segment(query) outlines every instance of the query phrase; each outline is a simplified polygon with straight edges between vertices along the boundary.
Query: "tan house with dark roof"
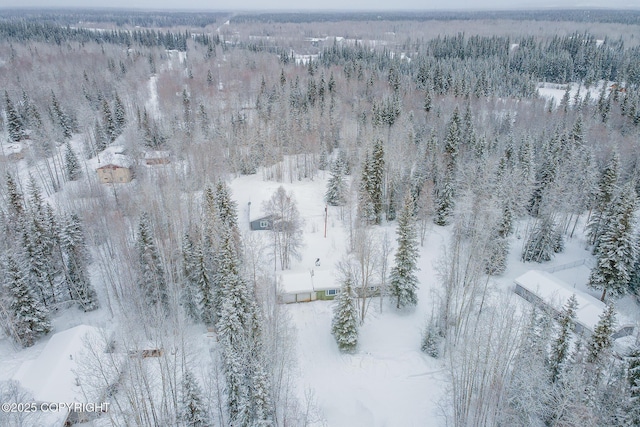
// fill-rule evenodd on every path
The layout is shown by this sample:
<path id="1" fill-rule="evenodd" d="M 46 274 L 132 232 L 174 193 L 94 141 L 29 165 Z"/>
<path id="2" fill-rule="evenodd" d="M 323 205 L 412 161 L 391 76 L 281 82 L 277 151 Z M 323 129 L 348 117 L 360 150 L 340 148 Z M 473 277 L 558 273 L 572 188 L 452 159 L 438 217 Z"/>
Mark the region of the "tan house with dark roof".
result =
<path id="1" fill-rule="evenodd" d="M 113 164 L 108 164 L 97 169 L 98 178 L 101 183 L 126 183 L 132 180 L 133 176 L 131 168 L 124 166 L 120 166 Z"/>

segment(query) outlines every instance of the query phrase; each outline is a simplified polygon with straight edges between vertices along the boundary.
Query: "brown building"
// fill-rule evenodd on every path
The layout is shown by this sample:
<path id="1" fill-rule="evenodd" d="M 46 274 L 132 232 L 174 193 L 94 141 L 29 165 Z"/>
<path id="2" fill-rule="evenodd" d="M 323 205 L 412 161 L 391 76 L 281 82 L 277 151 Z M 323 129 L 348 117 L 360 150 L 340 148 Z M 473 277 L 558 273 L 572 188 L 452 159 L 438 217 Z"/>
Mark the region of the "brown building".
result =
<path id="1" fill-rule="evenodd" d="M 133 179 L 131 168 L 112 164 L 108 164 L 97 169 L 98 178 L 101 183 L 125 183 L 129 182 Z"/>
<path id="2" fill-rule="evenodd" d="M 153 151 L 145 153 L 144 158 L 146 165 L 161 165 L 170 163 L 170 153 L 167 151 Z"/>

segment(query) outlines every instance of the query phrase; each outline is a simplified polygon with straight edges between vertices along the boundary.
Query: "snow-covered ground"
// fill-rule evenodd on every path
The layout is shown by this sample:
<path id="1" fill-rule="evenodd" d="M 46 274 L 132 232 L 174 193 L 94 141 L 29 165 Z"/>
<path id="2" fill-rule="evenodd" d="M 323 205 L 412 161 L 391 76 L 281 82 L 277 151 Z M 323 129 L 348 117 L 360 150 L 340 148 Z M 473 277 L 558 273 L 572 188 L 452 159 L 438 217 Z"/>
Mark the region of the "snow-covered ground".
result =
<path id="1" fill-rule="evenodd" d="M 297 335 L 296 352 L 298 358 L 295 373 L 299 401 L 311 400 L 315 405 L 318 416 L 315 425 L 338 426 L 445 426 L 441 407 L 446 407 L 448 376 L 444 361 L 431 358 L 420 351 L 421 332 L 433 306 L 433 290 L 439 285 L 435 267 L 449 236 L 449 228 L 431 226 L 421 253 L 418 276 L 420 280 L 418 307 L 409 312 L 398 312 L 385 300 L 380 312 L 379 300 L 373 298 L 365 324 L 360 329 L 359 345 L 356 354 L 341 354 L 330 332 L 333 302 L 328 300 L 286 305 Z M 248 232 L 249 217 L 260 216 L 263 204 L 281 185 L 293 195 L 304 222 L 304 247 L 301 259 L 293 263 L 291 271 L 302 273 L 314 267 L 316 258 L 320 258 L 323 269 L 333 269 L 347 251 L 348 230 L 341 218 L 341 208 L 328 207 L 326 238 L 324 234 L 325 214 L 324 196 L 328 173 L 319 172 L 314 178 L 282 183 L 264 180 L 263 174 L 237 177 L 230 182 L 233 198 L 237 201 L 239 222 L 244 232 Z M 523 241 L 516 236 L 524 234 L 525 223 L 520 223 L 511 241 L 508 270 L 503 275 L 492 279 L 492 284 L 499 294 L 512 293 L 514 278 L 531 269 L 547 269 L 585 259 L 592 259 L 581 233 L 566 241 L 565 251 L 546 264 L 523 263 L 519 260 Z M 49 336 L 31 348 L 18 350 L 6 339 L 0 340 L 0 380 L 12 379 L 24 361 L 36 360 L 46 346 Z M 109 317 L 106 308 L 94 312 L 82 313 L 73 309 L 65 311 L 54 320 L 54 333 L 82 324 L 105 326 Z M 551 273 L 580 290 L 598 295 L 586 288 L 589 272 L 587 264 Z M 618 303 L 618 310 L 636 322 L 640 322 L 640 309 L 630 298 L 625 298 Z M 388 223 L 374 229 L 380 235 L 387 233 L 395 249 L 395 223 Z M 206 336 L 203 332 L 201 350 L 207 351 Z M 393 264 L 393 252 L 388 260 Z"/>
<path id="2" fill-rule="evenodd" d="M 592 101 L 597 101 L 598 98 L 602 89 L 603 84 L 610 86 L 614 82 L 608 82 L 600 81 L 597 85 L 586 88 L 584 85 L 576 83 L 568 83 L 570 95 L 569 105 L 574 105 L 575 97 L 579 90 L 580 94 L 580 98 L 582 101 L 589 92 L 589 96 Z M 558 106 L 565 94 L 567 88 L 567 84 L 561 84 L 544 82 L 540 82 L 537 89 L 539 96 L 540 96 L 548 100 L 553 100 L 554 104 Z"/>

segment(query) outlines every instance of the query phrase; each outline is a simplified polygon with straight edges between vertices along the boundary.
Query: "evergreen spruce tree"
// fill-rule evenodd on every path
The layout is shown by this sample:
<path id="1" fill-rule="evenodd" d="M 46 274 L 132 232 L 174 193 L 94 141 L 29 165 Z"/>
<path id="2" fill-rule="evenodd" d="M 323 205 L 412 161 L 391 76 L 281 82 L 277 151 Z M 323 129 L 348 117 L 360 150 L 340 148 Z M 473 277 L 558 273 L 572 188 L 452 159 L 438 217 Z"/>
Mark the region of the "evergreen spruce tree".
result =
<path id="1" fill-rule="evenodd" d="M 566 363 L 569 358 L 569 353 L 571 340 L 571 336 L 574 330 L 574 325 L 578 303 L 575 295 L 572 295 L 563 308 L 558 320 L 559 330 L 557 337 L 552 342 L 549 358 L 550 377 L 552 382 L 556 382 L 560 377 L 564 369 Z"/>
<path id="2" fill-rule="evenodd" d="M 436 358 L 440 358 L 441 345 L 443 338 L 442 334 L 436 323 L 436 319 L 432 316 L 425 329 L 423 335 L 421 345 L 421 350 L 431 357 Z"/>
<path id="3" fill-rule="evenodd" d="M 116 92 L 114 103 L 114 121 L 116 133 L 118 135 L 122 134 L 125 128 L 127 120 L 126 115 L 126 111 L 123 103 L 118 94 Z"/>
<path id="4" fill-rule="evenodd" d="M 88 259 L 88 253 L 86 245 L 85 238 L 80 219 L 76 214 L 71 214 L 66 220 L 61 236 L 61 245 L 63 252 L 67 275 L 67 287 L 70 292 L 72 300 L 77 301 L 85 311 L 91 311 L 99 307 L 97 295 L 90 281 L 87 265 Z"/>
<path id="5" fill-rule="evenodd" d="M 447 132 L 444 143 L 444 157 L 445 167 L 444 176 L 437 188 L 435 201 L 436 207 L 436 213 L 434 219 L 435 224 L 443 226 L 448 224 L 455 207 L 455 180 L 457 168 L 457 161 L 462 135 L 462 125 L 457 106 L 447 127 Z"/>
<path id="6" fill-rule="evenodd" d="M 222 225 L 230 230 L 234 235 L 238 235 L 237 210 L 237 206 L 236 202 L 232 200 L 229 187 L 222 181 L 218 181 L 215 189 L 214 200 L 217 213 Z"/>
<path id="7" fill-rule="evenodd" d="M 22 240 L 25 257 L 29 272 L 29 283 L 33 286 L 32 290 L 38 294 L 45 306 L 58 302 L 60 296 L 60 286 L 63 281 L 63 267 L 59 247 L 60 243 L 59 228 L 52 207 L 45 203 L 34 178 L 31 175 L 28 187 L 29 195 L 27 210 L 22 223 Z"/>
<path id="8" fill-rule="evenodd" d="M 220 230 L 220 239 L 215 261 L 217 268 L 215 279 L 220 312 L 217 318 L 217 328 L 219 339 L 223 349 L 223 362 L 226 381 L 227 406 L 232 426 L 269 426 L 273 424 L 270 381 L 264 370 L 264 354 L 261 341 L 261 322 L 259 310 L 247 283 L 241 276 L 240 261 L 232 230 L 226 227 Z"/>
<path id="9" fill-rule="evenodd" d="M 327 190 L 325 194 L 325 199 L 326 203 L 332 206 L 342 206 L 345 202 L 345 186 L 342 168 L 338 162 L 333 162 L 331 165 L 331 175 L 327 183 Z"/>
<path id="10" fill-rule="evenodd" d="M 197 255 L 195 254 L 194 243 L 188 233 L 185 233 L 182 243 L 182 261 L 184 280 L 181 298 L 183 307 L 187 316 L 197 323 L 200 319 L 200 310 L 198 304 L 197 267 Z"/>
<path id="11" fill-rule="evenodd" d="M 149 215 L 144 211 L 140 218 L 136 240 L 136 247 L 138 258 L 138 276 L 137 280 L 139 288 L 143 291 L 149 305 L 161 307 L 168 313 L 169 303 L 169 298 L 166 280 L 164 271 L 158 250 L 155 243 L 151 227 Z"/>
<path id="12" fill-rule="evenodd" d="M 383 183 L 385 163 L 384 158 L 384 151 L 382 141 L 379 139 L 374 143 L 369 171 L 370 175 L 367 181 L 370 198 L 372 203 L 375 216 L 375 223 L 378 224 L 381 222 L 383 201 Z"/>
<path id="13" fill-rule="evenodd" d="M 415 228 L 415 223 L 412 215 L 414 203 L 409 192 L 404 201 L 403 208 L 398 219 L 397 238 L 398 247 L 395 256 L 395 264 L 391 270 L 390 275 L 390 293 L 396 300 L 396 308 L 400 309 L 406 306 L 417 304 L 417 297 L 416 292 L 418 284 L 418 280 L 416 276 L 417 266 L 417 262 L 419 255 L 418 249 L 417 234 Z"/>
<path id="14" fill-rule="evenodd" d="M 640 348 L 636 347 L 628 357 L 627 378 L 629 385 L 629 393 L 627 407 L 626 422 L 628 426 L 640 426 Z"/>
<path id="15" fill-rule="evenodd" d="M 118 135 L 116 124 L 112 113 L 109 104 L 106 99 L 103 99 L 102 110 L 104 127 L 109 143 L 114 142 Z"/>
<path id="16" fill-rule="evenodd" d="M 25 134 L 23 123 L 18 113 L 13 104 L 6 91 L 5 92 L 5 100 L 7 123 L 7 127 L 9 135 L 10 140 L 14 142 L 18 142 L 24 138 Z"/>
<path id="17" fill-rule="evenodd" d="M 448 225 L 455 208 L 453 175 L 447 171 L 441 185 L 441 186 L 436 193 L 435 201 L 436 207 L 434 219 L 434 223 L 437 225 L 442 226 Z"/>
<path id="18" fill-rule="evenodd" d="M 47 309 L 40 304 L 30 291 L 27 280 L 18 263 L 12 256 L 8 256 L 6 260 L 6 281 L 4 285 L 4 297 L 9 323 L 9 333 L 15 341 L 24 347 L 32 346 L 38 338 L 50 332 L 51 326 Z"/>
<path id="19" fill-rule="evenodd" d="M 636 197 L 633 185 L 629 183 L 623 187 L 611 203 L 606 213 L 607 221 L 598 240 L 597 255 L 597 263 L 591 273 L 588 285 L 594 289 L 602 290 L 601 300 L 604 301 L 607 293 L 614 297 L 622 296 L 627 292 L 629 283 L 631 279 L 635 261 L 638 254 L 633 233 L 633 218 L 636 207 Z"/>
<path id="20" fill-rule="evenodd" d="M 609 162 L 603 171 L 598 182 L 597 192 L 592 196 L 592 213 L 587 227 L 589 239 L 589 243 L 594 244 L 594 254 L 597 250 L 598 244 L 600 236 L 607 221 L 606 214 L 610 204 L 614 197 L 617 189 L 617 185 L 619 178 L 619 155 L 615 151 Z"/>
<path id="21" fill-rule="evenodd" d="M 355 295 L 353 291 L 351 278 L 347 277 L 343 283 L 341 291 L 336 299 L 337 304 L 334 307 L 332 322 L 332 333 L 338 345 L 339 351 L 350 353 L 355 352 L 358 341 L 358 313 L 355 304 Z"/>
<path id="22" fill-rule="evenodd" d="M 25 208 L 24 203 L 24 198 L 22 192 L 18 188 L 17 184 L 10 173 L 7 171 L 6 178 L 6 187 L 8 203 L 7 205 L 8 215 L 8 222 L 17 226 L 21 222 Z"/>
<path id="23" fill-rule="evenodd" d="M 252 363 L 250 369 L 251 373 L 250 384 L 250 398 L 251 402 L 252 426 L 261 427 L 268 427 L 274 425 L 273 419 L 272 408 L 271 387 L 268 375 L 264 368 L 264 361 L 258 356 L 263 353 L 260 351 L 252 353 Z"/>
<path id="24" fill-rule="evenodd" d="M 587 363 L 596 364 L 602 363 L 604 355 L 610 350 L 613 345 L 613 336 L 616 321 L 615 316 L 615 306 L 610 302 L 600 316 L 597 324 L 587 344 Z"/>
<path id="25" fill-rule="evenodd" d="M 530 261 L 534 261 L 539 263 L 551 260 L 554 255 L 554 250 L 558 245 L 556 227 L 551 215 L 547 214 L 537 221 L 525 244 L 521 258 L 525 262 Z"/>
<path id="26" fill-rule="evenodd" d="M 70 119 L 68 115 L 64 112 L 59 103 L 55 95 L 52 90 L 52 109 L 54 113 L 59 125 L 62 132 L 62 136 L 66 139 L 70 139 L 72 136 L 72 124 Z"/>
<path id="27" fill-rule="evenodd" d="M 369 155 L 367 153 L 363 162 L 363 167 L 358 190 L 358 204 L 357 215 L 359 220 L 364 224 L 373 224 L 376 220 L 376 215 L 373 200 L 370 191 L 371 185 L 370 181 L 371 177 L 371 161 Z"/>
<path id="28" fill-rule="evenodd" d="M 487 251 L 487 257 L 485 261 L 485 272 L 490 275 L 499 275 L 505 272 L 507 265 L 507 258 L 509 251 L 509 243 L 507 239 L 498 235 L 494 235 L 488 244 Z"/>
<path id="29" fill-rule="evenodd" d="M 103 151 L 107 146 L 109 141 L 105 131 L 103 127 L 97 119 L 94 126 L 93 135 L 95 143 L 95 149 L 99 152 Z"/>
<path id="30" fill-rule="evenodd" d="M 80 164 L 76 155 L 72 149 L 69 143 L 67 141 L 65 148 L 65 170 L 66 176 L 69 181 L 75 181 L 80 178 L 82 174 L 82 170 Z"/>
<path id="31" fill-rule="evenodd" d="M 180 419 L 185 427 L 208 427 L 213 425 L 211 422 L 207 413 L 206 407 L 201 390 L 196 380 L 190 370 L 186 367 L 182 380 L 182 386 Z"/>

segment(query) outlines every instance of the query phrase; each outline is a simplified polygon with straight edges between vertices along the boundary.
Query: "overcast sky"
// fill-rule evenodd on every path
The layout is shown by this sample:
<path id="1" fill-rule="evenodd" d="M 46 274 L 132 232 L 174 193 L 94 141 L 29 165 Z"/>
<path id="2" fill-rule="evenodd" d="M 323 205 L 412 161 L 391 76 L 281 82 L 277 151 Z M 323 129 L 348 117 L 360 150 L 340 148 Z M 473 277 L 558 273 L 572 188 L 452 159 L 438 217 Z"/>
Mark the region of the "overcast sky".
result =
<path id="1" fill-rule="evenodd" d="M 632 8 L 636 9 L 640 8 L 640 0 L 446 0 L 309 0 L 305 1 L 295 0 L 146 0 L 0 0 L 0 7 L 72 7 L 87 8 L 94 7 L 185 10 L 340 10 L 435 10 L 486 9 L 507 9 L 553 7 L 561 8 L 572 7 Z"/>

